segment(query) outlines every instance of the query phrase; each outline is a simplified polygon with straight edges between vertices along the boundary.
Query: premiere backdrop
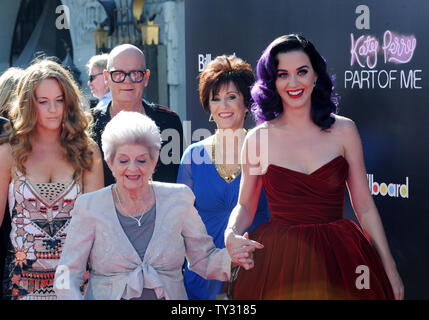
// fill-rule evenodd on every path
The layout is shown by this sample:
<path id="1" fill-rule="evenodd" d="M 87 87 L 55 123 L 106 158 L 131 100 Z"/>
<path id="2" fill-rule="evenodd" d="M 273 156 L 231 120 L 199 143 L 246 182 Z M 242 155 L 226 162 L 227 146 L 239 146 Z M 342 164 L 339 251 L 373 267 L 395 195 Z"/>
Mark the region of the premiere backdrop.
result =
<path id="1" fill-rule="evenodd" d="M 407 299 L 429 299 L 429 282 L 427 274 L 429 267 L 429 197 L 426 187 L 429 180 L 428 160 L 429 122 L 429 77 L 426 70 L 429 53 L 429 0 L 392 1 L 388 0 L 347 1 L 337 0 L 233 0 L 185 0 L 186 25 L 187 115 L 191 125 L 187 135 L 188 143 L 198 141 L 198 134 L 192 135 L 199 127 L 214 130 L 214 126 L 208 123 L 208 115 L 203 112 L 199 102 L 197 76 L 208 62 L 219 54 L 236 54 L 255 67 L 260 54 L 273 39 L 281 35 L 291 33 L 301 33 L 311 40 L 319 51 L 327 59 L 329 71 L 336 75 L 336 90 L 340 97 L 340 114 L 353 119 L 358 127 L 362 139 L 368 178 L 368 184 L 380 213 L 391 249 L 404 282 Z M 356 221 L 347 195 L 345 217 Z M 247 126 L 252 127 L 252 123 L 248 121 Z"/>

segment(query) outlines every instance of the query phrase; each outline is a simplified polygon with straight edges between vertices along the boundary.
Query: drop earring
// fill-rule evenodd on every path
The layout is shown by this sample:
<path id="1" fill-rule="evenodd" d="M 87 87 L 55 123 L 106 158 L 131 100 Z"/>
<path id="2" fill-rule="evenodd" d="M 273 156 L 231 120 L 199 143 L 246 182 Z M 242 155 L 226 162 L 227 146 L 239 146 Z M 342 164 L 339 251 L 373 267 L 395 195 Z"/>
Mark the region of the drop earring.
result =
<path id="1" fill-rule="evenodd" d="M 211 113 L 208 121 L 211 122 L 215 122 L 212 114 Z"/>

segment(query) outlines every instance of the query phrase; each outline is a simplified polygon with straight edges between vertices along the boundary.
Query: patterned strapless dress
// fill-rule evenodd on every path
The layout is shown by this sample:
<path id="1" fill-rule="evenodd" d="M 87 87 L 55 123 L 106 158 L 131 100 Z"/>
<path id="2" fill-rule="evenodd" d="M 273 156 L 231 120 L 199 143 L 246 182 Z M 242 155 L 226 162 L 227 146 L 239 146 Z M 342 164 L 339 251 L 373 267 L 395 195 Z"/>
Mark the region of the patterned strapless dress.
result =
<path id="1" fill-rule="evenodd" d="M 46 299 L 56 299 L 53 284 L 55 272 L 67 234 L 71 218 L 70 213 L 76 199 L 81 192 L 81 187 L 75 180 L 65 183 L 32 183 L 17 171 L 17 177 L 9 184 L 9 209 L 11 217 L 11 228 L 9 248 L 6 258 L 3 282 L 3 299 L 21 299 L 25 300 Z"/>

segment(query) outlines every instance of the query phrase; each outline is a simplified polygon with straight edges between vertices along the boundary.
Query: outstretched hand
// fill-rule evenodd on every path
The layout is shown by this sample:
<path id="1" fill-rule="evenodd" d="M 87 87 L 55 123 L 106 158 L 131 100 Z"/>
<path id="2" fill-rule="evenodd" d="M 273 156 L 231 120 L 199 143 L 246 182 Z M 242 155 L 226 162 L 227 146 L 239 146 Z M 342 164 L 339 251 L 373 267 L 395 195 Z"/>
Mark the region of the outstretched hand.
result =
<path id="1" fill-rule="evenodd" d="M 225 240 L 226 247 L 233 263 L 243 267 L 246 271 L 254 267 L 253 252 L 257 249 L 262 249 L 264 246 L 256 241 L 250 240 L 247 232 L 242 236 L 232 233 L 228 236 Z"/>
<path id="2" fill-rule="evenodd" d="M 385 267 L 386 273 L 387 275 L 391 284 L 395 299 L 396 300 L 403 300 L 404 298 L 404 286 L 401 278 L 396 268 L 396 266 L 391 266 L 386 268 Z"/>

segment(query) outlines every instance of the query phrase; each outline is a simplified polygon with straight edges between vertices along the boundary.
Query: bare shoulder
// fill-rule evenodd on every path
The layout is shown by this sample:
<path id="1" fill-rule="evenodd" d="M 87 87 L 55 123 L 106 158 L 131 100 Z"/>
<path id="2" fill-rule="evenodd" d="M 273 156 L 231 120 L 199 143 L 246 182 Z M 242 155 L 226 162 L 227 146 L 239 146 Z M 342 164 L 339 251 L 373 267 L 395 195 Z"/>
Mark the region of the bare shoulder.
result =
<path id="1" fill-rule="evenodd" d="M 101 157 L 101 153 L 100 149 L 97 144 L 93 139 L 90 139 L 89 146 L 90 151 L 94 152 L 93 153 L 93 157 L 97 158 L 100 157 Z"/>
<path id="2" fill-rule="evenodd" d="M 348 136 L 357 134 L 357 128 L 355 122 L 351 119 L 343 116 L 335 115 L 335 121 L 331 129 L 336 134 L 342 137 L 348 137 Z"/>
<path id="3" fill-rule="evenodd" d="M 254 127 L 248 131 L 248 134 L 254 134 L 262 130 L 267 129 L 269 125 L 268 126 L 268 122 L 264 122 Z"/>
<path id="4" fill-rule="evenodd" d="M 345 130 L 350 129 L 348 130 L 355 128 L 355 122 L 351 119 L 343 116 L 337 115 L 335 115 L 335 120 L 334 127 Z"/>
<path id="5" fill-rule="evenodd" d="M 266 131 L 268 128 L 268 126 L 266 122 L 260 124 L 249 130 L 246 136 L 246 138 L 247 140 L 252 139 L 256 139 L 258 142 L 261 135 L 262 132 L 266 132 Z"/>
<path id="6" fill-rule="evenodd" d="M 333 132 L 338 138 L 344 149 L 344 153 L 350 165 L 351 161 L 351 158 L 356 158 L 356 152 L 361 152 L 362 144 L 360 136 L 356 125 L 354 121 L 348 118 L 340 116 L 336 116 L 336 120 L 332 128 Z M 353 156 L 350 155 L 353 154 Z"/>
<path id="7" fill-rule="evenodd" d="M 89 140 L 89 149 L 90 147 L 91 151 L 95 151 L 100 149 L 99 148 L 96 142 L 91 138 Z"/>
<path id="8" fill-rule="evenodd" d="M 0 158 L 3 160 L 0 162 L 12 162 L 13 158 L 12 153 L 12 148 L 9 143 L 5 143 L 0 145 Z"/>
<path id="9" fill-rule="evenodd" d="M 5 143 L 1 145 L 0 146 L 0 159 L 1 159 L 0 163 L 0 167 L 2 170 L 11 168 L 13 163 L 12 149 L 9 143 Z"/>

